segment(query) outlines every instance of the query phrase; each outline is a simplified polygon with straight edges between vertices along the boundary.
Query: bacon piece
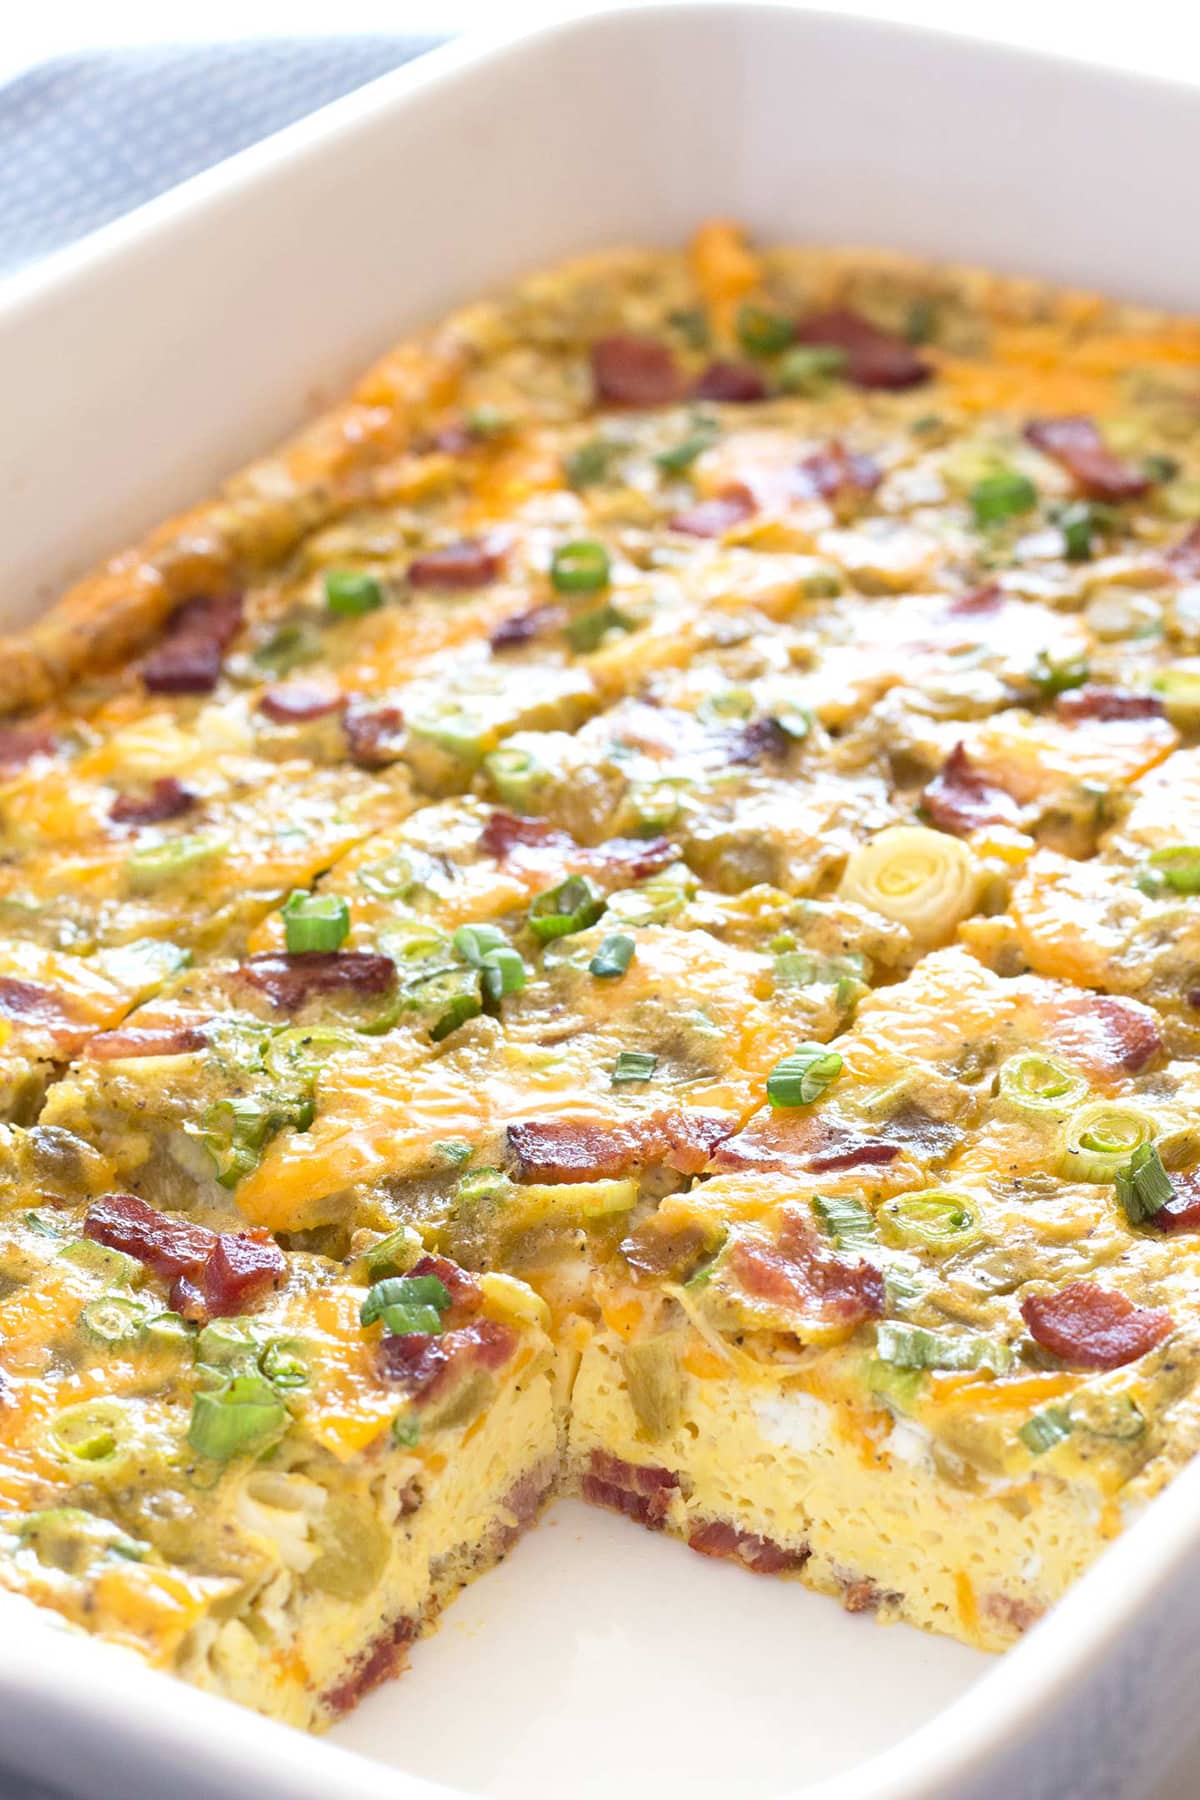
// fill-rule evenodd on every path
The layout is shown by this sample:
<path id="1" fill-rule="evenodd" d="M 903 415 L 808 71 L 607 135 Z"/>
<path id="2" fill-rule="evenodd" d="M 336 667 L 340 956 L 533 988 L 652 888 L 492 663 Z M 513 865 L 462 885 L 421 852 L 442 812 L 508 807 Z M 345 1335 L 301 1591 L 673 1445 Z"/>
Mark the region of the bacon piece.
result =
<path id="1" fill-rule="evenodd" d="M 18 978 L 0 976 L 0 1016 L 25 1024 L 45 1027 L 53 1031 L 78 1028 L 78 1023 L 69 1012 L 63 998 L 56 990 Z"/>
<path id="2" fill-rule="evenodd" d="M 755 1114 L 739 1132 L 720 1145 L 713 1159 L 713 1170 L 807 1170 L 818 1173 L 843 1172 L 850 1169 L 886 1166 L 906 1152 L 929 1164 L 942 1160 L 962 1135 L 953 1126 L 933 1119 L 916 1107 L 908 1107 L 878 1125 L 870 1138 L 825 1112 L 766 1108 Z"/>
<path id="3" fill-rule="evenodd" d="M 1181 580 L 1188 582 L 1200 580 L 1200 523 L 1192 526 L 1182 539 L 1166 552 L 1165 563 Z"/>
<path id="4" fill-rule="evenodd" d="M 521 850 L 548 851 L 584 870 L 641 880 L 658 871 L 675 859 L 675 849 L 666 837 L 642 839 L 620 837 L 611 839 L 596 848 L 580 845 L 567 831 L 546 822 L 498 810 L 489 815 L 478 840 L 481 851 L 499 861 L 507 861 Z"/>
<path id="5" fill-rule="evenodd" d="M 1123 461 L 1106 446 L 1093 420 L 1084 415 L 1065 415 L 1058 417 L 1035 419 L 1026 426 L 1024 435 L 1030 443 L 1064 467 L 1084 493 L 1095 499 L 1113 503 L 1140 497 L 1153 485 L 1150 478 Z"/>
<path id="6" fill-rule="evenodd" d="M 267 1231 L 257 1228 L 244 1233 L 222 1233 L 204 1266 L 201 1288 L 209 1317 L 229 1316 L 249 1311 L 285 1277 L 287 1269 L 285 1256 Z"/>
<path id="7" fill-rule="evenodd" d="M 1163 1045 L 1162 1028 L 1153 1010 L 1137 1001 L 1112 995 L 1081 993 L 1062 998 L 1055 994 L 1045 1029 L 1051 1048 L 1103 1079 L 1141 1071 L 1161 1052 Z"/>
<path id="8" fill-rule="evenodd" d="M 135 1258 L 160 1277 L 169 1277 L 193 1273 L 203 1266 L 218 1244 L 217 1233 L 178 1215 L 166 1215 L 133 1194 L 113 1193 L 101 1196 L 89 1206 L 83 1227 L 84 1236 Z"/>
<path id="9" fill-rule="evenodd" d="M 682 376 L 670 348 L 654 338 L 622 333 L 599 339 L 592 345 L 591 362 L 595 396 L 598 403 L 641 408 L 668 405 L 682 396 Z"/>
<path id="10" fill-rule="evenodd" d="M 761 372 L 749 363 L 718 360 L 708 366 L 692 386 L 692 397 L 699 400 L 734 403 L 756 403 L 768 398 L 768 388 Z"/>
<path id="11" fill-rule="evenodd" d="M 708 539 L 719 538 L 753 516 L 757 509 L 753 495 L 744 484 L 736 483 L 724 488 L 717 494 L 673 516 L 668 522 L 671 529 L 686 535 Z"/>
<path id="12" fill-rule="evenodd" d="M 169 776 L 158 778 L 145 795 L 121 794 L 115 799 L 108 815 L 115 823 L 150 824 L 163 822 L 182 816 L 194 806 L 197 798 L 194 792 L 176 778 Z"/>
<path id="13" fill-rule="evenodd" d="M 385 767 L 399 758 L 404 748 L 404 715 L 398 707 L 389 705 L 366 707 L 351 702 L 345 712 L 343 726 L 352 760 L 362 767 L 372 769 Z"/>
<path id="14" fill-rule="evenodd" d="M 768 716 L 756 720 L 730 733 L 727 740 L 727 756 L 730 763 L 737 765 L 758 763 L 767 759 L 779 761 L 786 757 L 795 741 L 776 718 Z"/>
<path id="15" fill-rule="evenodd" d="M 502 621 L 491 634 L 489 641 L 492 651 L 499 652 L 522 646 L 557 628 L 565 616 L 563 607 L 549 603 L 535 606 Z"/>
<path id="16" fill-rule="evenodd" d="M 412 1399 L 428 1399 L 444 1387 L 453 1372 L 461 1372 L 472 1366 L 494 1370 L 503 1366 L 514 1354 L 520 1341 L 519 1334 L 511 1327 L 487 1318 L 442 1334 L 408 1333 L 401 1336 L 386 1334 L 378 1345 L 379 1368 L 384 1378 L 401 1386 Z"/>
<path id="17" fill-rule="evenodd" d="M 850 309 L 832 309 L 808 317 L 798 324 L 795 335 L 798 343 L 836 347 L 846 353 L 846 376 L 853 384 L 864 388 L 903 389 L 926 382 L 932 374 L 932 368 L 905 340 L 876 326 Z"/>
<path id="18" fill-rule="evenodd" d="M 721 1521 L 712 1521 L 693 1528 L 688 1538 L 689 1547 L 702 1555 L 739 1562 L 756 1574 L 778 1574 L 803 1568 L 811 1553 L 807 1545 L 795 1550 L 789 1550 L 768 1539 Z"/>
<path id="19" fill-rule="evenodd" d="M 718 1144 L 733 1131 L 736 1121 L 726 1115 L 680 1111 L 658 1112 L 617 1125 L 573 1119 L 529 1120 L 508 1126 L 508 1145 L 517 1161 L 520 1180 L 551 1183 L 618 1178 L 643 1165 L 666 1166 L 683 1173 L 700 1173 Z"/>
<path id="20" fill-rule="evenodd" d="M 667 1469 L 652 1465 L 635 1465 L 618 1458 L 603 1450 L 592 1450 L 588 1470 L 581 1478 L 581 1493 L 585 1500 L 620 1512 L 651 1529 L 661 1528 L 670 1506 L 672 1496 L 679 1486 L 678 1476 Z"/>
<path id="21" fill-rule="evenodd" d="M 333 1718 L 341 1717 L 354 1708 L 364 1696 L 400 1673 L 406 1665 L 408 1645 L 417 1637 L 420 1620 L 402 1616 L 384 1628 L 361 1658 L 356 1661 L 350 1672 L 321 1696 L 323 1706 Z"/>
<path id="22" fill-rule="evenodd" d="M 175 611 L 169 622 L 162 643 L 142 664 L 142 681 L 150 692 L 172 695 L 204 694 L 213 690 L 220 675 L 224 654 L 240 628 L 243 615 L 243 598 L 239 592 L 191 598 Z"/>
<path id="23" fill-rule="evenodd" d="M 451 1308 L 444 1321 L 452 1325 L 458 1324 L 465 1316 L 478 1311 L 481 1299 L 480 1287 L 471 1274 L 446 1258 L 434 1255 L 425 1255 L 407 1272 L 414 1276 L 431 1275 L 440 1280 L 451 1296 Z"/>
<path id="24" fill-rule="evenodd" d="M 1119 1367 L 1141 1358 L 1158 1345 L 1176 1328 L 1168 1311 L 1141 1307 L 1119 1292 L 1106 1290 L 1088 1281 L 1076 1281 L 1050 1294 L 1028 1296 L 1021 1304 L 1022 1317 L 1036 1342 L 1064 1360 L 1085 1368 L 1106 1370 Z"/>
<path id="25" fill-rule="evenodd" d="M 799 465 L 796 475 L 795 490 L 797 497 L 847 501 L 871 493 L 882 482 L 882 472 L 874 460 L 865 454 L 848 452 L 840 440 L 832 440 L 827 446 L 808 457 Z"/>
<path id="26" fill-rule="evenodd" d="M 1165 716 L 1165 707 L 1160 697 L 1151 693 L 1089 683 L 1077 689 L 1061 694 L 1056 701 L 1056 711 L 1071 722 L 1090 720 L 1105 722 L 1134 721 Z"/>
<path id="27" fill-rule="evenodd" d="M 883 1274 L 869 1262 L 848 1262 L 821 1244 L 810 1222 L 798 1207 L 786 1206 L 777 1247 L 744 1239 L 734 1245 L 730 1261 L 737 1279 L 749 1295 L 798 1314 L 799 1321 L 839 1327 L 849 1332 L 866 1320 L 883 1316 L 886 1294 Z"/>
<path id="28" fill-rule="evenodd" d="M 412 561 L 407 572 L 411 587 L 459 591 L 473 589 L 489 584 L 497 578 L 503 566 L 503 557 L 499 550 L 477 540 L 464 540 L 458 543 L 430 551 Z"/>
<path id="29" fill-rule="evenodd" d="M 28 724 L 18 724 L 0 727 L 0 774 L 11 774 L 28 763 L 36 756 L 50 756 L 58 747 L 53 734 L 47 729 Z"/>
<path id="30" fill-rule="evenodd" d="M 939 773 L 925 788 L 921 797 L 921 808 L 931 825 L 960 837 L 987 825 L 1018 825 L 1020 818 L 1020 807 L 1006 791 L 987 782 L 971 765 L 964 744 L 960 741 L 952 751 Z"/>
<path id="31" fill-rule="evenodd" d="M 93 1035 L 86 1046 L 86 1056 L 102 1061 L 183 1055 L 203 1049 L 207 1040 L 202 1027 L 193 1024 L 177 1023 L 158 1026 L 127 1026 Z"/>
<path id="32" fill-rule="evenodd" d="M 1150 1226 L 1166 1232 L 1200 1229 L 1200 1168 L 1172 1174 L 1170 1178 L 1175 1191 L 1173 1196 L 1145 1222 Z"/>
<path id="33" fill-rule="evenodd" d="M 310 683 L 295 682 L 269 688 L 258 701 L 258 709 L 272 722 L 284 725 L 307 723 L 326 717 L 341 710 L 345 704 L 344 696 Z"/>
<path id="34" fill-rule="evenodd" d="M 396 980 L 396 967 L 392 959 L 380 953 L 349 951 L 319 952 L 261 953 L 252 956 L 238 966 L 237 975 L 264 993 L 274 1005 L 286 1011 L 296 1011 L 315 996 L 341 992 L 370 997 L 384 994 L 390 990 Z"/>
<path id="35" fill-rule="evenodd" d="M 999 583 L 992 581 L 983 584 L 953 599 L 946 609 L 951 616 L 969 616 L 981 614 L 990 614 L 1002 609 L 1006 602 L 1006 597 Z"/>
<path id="36" fill-rule="evenodd" d="M 853 1136 L 851 1140 L 829 1150 L 816 1152 L 809 1156 L 807 1165 L 813 1172 L 838 1172 L 858 1167 L 883 1166 L 895 1160 L 902 1152 L 899 1144 Z"/>

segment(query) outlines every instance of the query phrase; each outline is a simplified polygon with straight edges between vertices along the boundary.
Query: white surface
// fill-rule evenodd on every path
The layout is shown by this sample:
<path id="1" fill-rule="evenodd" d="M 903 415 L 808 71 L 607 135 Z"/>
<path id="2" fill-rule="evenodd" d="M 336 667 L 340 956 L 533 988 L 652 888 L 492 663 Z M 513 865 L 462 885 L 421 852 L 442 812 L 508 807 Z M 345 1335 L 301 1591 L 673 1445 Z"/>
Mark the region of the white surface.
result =
<path id="1" fill-rule="evenodd" d="M 0 380 L 10 423 L 0 447 L 0 503 L 11 606 L 28 605 L 74 565 L 125 539 L 295 421 L 310 399 L 410 323 L 525 265 L 607 237 L 676 237 L 708 209 L 735 211 L 767 231 L 896 242 L 1186 302 L 1200 292 L 1200 240 L 1184 227 L 1179 184 L 1200 148 L 1200 100 L 1185 92 L 787 12 L 715 10 L 587 23 L 476 64 L 458 51 L 395 76 L 14 283 L 0 310 Z M 679 1548 L 570 1508 L 460 1604 L 434 1642 L 416 1649 L 414 1673 L 319 1745 L 35 1626 L 10 1602 L 0 1608 L 0 1683 L 5 1755 L 106 1800 L 204 1800 L 239 1792 L 264 1800 L 413 1800 L 449 1780 L 462 1792 L 543 1800 L 566 1793 L 764 1800 L 832 1776 L 820 1800 L 1009 1800 L 1016 1795 L 1135 1800 L 1192 1717 L 1200 1669 L 1200 1468 L 1193 1467 L 1023 1646 L 972 1683 L 970 1654 L 896 1628 L 882 1632 L 794 1589 L 705 1564 Z M 931 1724 L 871 1764 L 860 1760 L 924 1718 Z M 369 1746 L 396 1769 L 348 1755 L 341 1745 Z"/>

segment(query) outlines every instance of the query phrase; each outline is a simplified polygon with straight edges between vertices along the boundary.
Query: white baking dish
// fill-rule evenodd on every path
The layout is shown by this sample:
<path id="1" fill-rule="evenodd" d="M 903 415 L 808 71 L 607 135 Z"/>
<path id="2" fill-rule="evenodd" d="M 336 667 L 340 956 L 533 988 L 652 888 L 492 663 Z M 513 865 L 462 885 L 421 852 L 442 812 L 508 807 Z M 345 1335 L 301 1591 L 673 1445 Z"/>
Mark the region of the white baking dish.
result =
<path id="1" fill-rule="evenodd" d="M 498 48 L 448 50 L 350 97 L 11 284 L 0 298 L 0 385 L 9 419 L 0 454 L 6 614 L 27 617 L 72 573 L 131 537 L 283 433 L 396 334 L 523 268 L 608 239 L 677 239 L 705 212 L 734 213 L 767 234 L 901 245 L 1187 306 L 1200 294 L 1200 243 L 1183 226 L 1172 172 L 1193 167 L 1200 147 L 1200 97 L 1192 91 L 911 31 L 764 6 L 713 5 L 602 13 Z M 1142 1796 L 1192 1725 L 1200 1665 L 1200 1467 L 1191 1468 L 1020 1648 L 999 1663 L 898 1627 L 884 1632 L 794 1585 L 756 1580 L 573 1504 L 563 1504 L 502 1570 L 468 1591 L 400 1683 L 374 1697 L 326 1742 L 311 1742 L 53 1630 L 12 1601 L 0 1605 L 0 1760 L 89 1795 L 127 1799 L 404 1800 L 446 1791 L 530 1800 L 608 1796 L 949 1800 L 988 1796 Z"/>

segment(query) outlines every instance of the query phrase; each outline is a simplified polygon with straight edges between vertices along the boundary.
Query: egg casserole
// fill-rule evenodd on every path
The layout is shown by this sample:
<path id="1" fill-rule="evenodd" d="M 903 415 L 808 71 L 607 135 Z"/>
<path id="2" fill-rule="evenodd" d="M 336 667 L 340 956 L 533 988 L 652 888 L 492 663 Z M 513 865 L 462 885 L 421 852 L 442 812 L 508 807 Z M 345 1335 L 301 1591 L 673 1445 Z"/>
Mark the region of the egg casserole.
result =
<path id="1" fill-rule="evenodd" d="M 0 1584 L 14 1596 L 192 1681 L 298 1725 L 321 1728 L 392 1672 L 456 1588 L 507 1550 L 553 1492 L 573 1493 L 761 1575 L 794 1575 L 847 1606 L 1001 1650 L 1031 1625 L 1200 1444 L 1200 325 L 1074 292 L 866 251 L 758 247 L 718 220 L 681 252 L 613 251 L 528 280 L 386 356 L 340 409 L 82 583 L 0 656 Z"/>

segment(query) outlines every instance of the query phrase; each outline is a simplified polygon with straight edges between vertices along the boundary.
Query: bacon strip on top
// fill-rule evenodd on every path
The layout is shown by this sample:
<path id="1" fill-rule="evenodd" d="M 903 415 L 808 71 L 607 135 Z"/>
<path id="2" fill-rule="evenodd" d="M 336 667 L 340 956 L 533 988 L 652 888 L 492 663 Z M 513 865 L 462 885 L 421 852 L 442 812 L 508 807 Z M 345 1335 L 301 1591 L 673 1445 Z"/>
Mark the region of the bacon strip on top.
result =
<path id="1" fill-rule="evenodd" d="M 1090 1369 L 1112 1369 L 1137 1360 L 1161 1343 L 1174 1329 L 1174 1320 L 1166 1310 L 1141 1308 L 1121 1293 L 1104 1289 L 1088 1281 L 1076 1281 L 1050 1294 L 1029 1296 L 1021 1304 L 1022 1315 L 1036 1343 L 1068 1362 Z"/>
<path id="2" fill-rule="evenodd" d="M 1094 421 L 1083 414 L 1032 420 L 1025 428 L 1025 436 L 1030 443 L 1063 466 L 1085 494 L 1092 498 L 1111 503 L 1137 498 L 1146 493 L 1152 485 L 1150 478 L 1121 459 L 1107 447 Z"/>

